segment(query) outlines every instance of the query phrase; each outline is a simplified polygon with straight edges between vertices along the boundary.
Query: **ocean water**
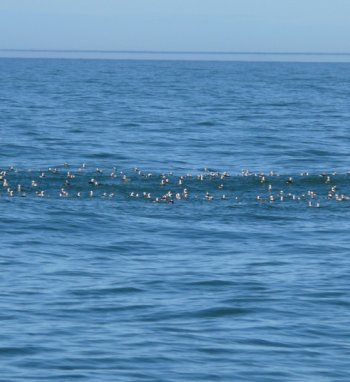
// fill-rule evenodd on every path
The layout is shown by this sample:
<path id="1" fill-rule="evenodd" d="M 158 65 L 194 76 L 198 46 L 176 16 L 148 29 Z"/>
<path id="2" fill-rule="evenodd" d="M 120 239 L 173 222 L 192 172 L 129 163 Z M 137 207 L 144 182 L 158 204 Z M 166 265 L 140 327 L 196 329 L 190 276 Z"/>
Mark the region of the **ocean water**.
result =
<path id="1" fill-rule="evenodd" d="M 350 63 L 230 62 L 36 59 L 4 59 L 0 59 L 0 231 L 1 239 L 0 270 L 0 381 L 172 381 L 349 381 L 350 377 L 350 238 L 350 132 Z"/>

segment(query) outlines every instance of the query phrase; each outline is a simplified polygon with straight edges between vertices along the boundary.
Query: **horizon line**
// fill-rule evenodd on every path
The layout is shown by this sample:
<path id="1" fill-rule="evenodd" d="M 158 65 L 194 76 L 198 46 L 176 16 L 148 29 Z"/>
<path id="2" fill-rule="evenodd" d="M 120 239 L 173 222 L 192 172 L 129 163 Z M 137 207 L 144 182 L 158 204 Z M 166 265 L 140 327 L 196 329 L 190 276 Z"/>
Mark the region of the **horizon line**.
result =
<path id="1" fill-rule="evenodd" d="M 350 52 L 297 52 L 287 51 L 282 52 L 270 51 L 178 51 L 144 50 L 113 50 L 91 49 L 29 49 L 7 48 L 0 48 L 0 52 L 22 52 L 45 53 L 43 52 L 51 53 L 100 53 L 111 54 L 115 53 L 124 54 L 175 54 L 214 55 L 288 55 L 311 56 L 315 55 L 320 56 L 350 56 Z"/>

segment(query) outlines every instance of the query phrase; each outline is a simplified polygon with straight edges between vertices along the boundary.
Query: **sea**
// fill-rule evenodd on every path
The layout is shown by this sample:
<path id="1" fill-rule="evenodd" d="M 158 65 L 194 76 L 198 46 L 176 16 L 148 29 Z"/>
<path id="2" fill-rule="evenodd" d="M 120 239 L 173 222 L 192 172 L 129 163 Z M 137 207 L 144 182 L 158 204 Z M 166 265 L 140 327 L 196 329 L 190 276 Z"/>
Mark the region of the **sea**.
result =
<path id="1" fill-rule="evenodd" d="M 350 66 L 348 62 L 298 62 L 286 57 L 284 61 L 194 59 L 34 58 L 0 58 L 0 381 L 172 382 L 293 381 L 350 381 Z"/>

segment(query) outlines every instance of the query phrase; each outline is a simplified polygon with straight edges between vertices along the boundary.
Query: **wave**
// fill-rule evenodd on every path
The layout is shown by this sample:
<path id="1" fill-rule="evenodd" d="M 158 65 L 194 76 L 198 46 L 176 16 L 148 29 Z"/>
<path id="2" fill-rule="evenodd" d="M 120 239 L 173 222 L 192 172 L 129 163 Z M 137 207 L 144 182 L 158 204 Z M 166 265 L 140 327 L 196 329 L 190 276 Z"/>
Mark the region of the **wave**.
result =
<path id="1" fill-rule="evenodd" d="M 88 167 L 84 165 L 74 168 L 66 164 L 62 166 L 52 167 L 42 170 L 17 169 L 12 167 L 0 170 L 0 194 L 2 198 L 25 197 L 87 199 L 97 198 L 114 199 L 125 201 L 145 201 L 159 203 L 202 202 L 230 202 L 239 203 L 278 204 L 305 203 L 310 207 L 319 207 L 321 203 L 341 202 L 345 205 L 349 205 L 350 197 L 347 193 L 350 185 L 350 173 L 326 173 L 310 174 L 306 172 L 298 174 L 280 174 L 276 172 L 262 173 L 256 173 L 245 170 L 238 174 L 231 174 L 226 171 L 213 171 L 206 168 L 202 171 L 193 173 L 179 174 L 168 172 L 159 173 L 146 171 L 136 168 L 129 170 L 121 170 L 114 167 L 107 169 Z"/>

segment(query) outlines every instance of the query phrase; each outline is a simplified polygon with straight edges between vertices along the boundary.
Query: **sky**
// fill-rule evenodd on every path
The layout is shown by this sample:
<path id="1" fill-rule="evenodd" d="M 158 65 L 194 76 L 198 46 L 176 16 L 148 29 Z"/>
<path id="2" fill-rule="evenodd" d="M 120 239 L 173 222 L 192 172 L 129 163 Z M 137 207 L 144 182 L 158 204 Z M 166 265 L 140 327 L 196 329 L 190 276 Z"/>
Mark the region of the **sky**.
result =
<path id="1" fill-rule="evenodd" d="M 0 49 L 104 50 L 191 51 L 277 52 L 324 52 L 329 53 L 350 52 L 350 0 L 0 0 Z"/>

